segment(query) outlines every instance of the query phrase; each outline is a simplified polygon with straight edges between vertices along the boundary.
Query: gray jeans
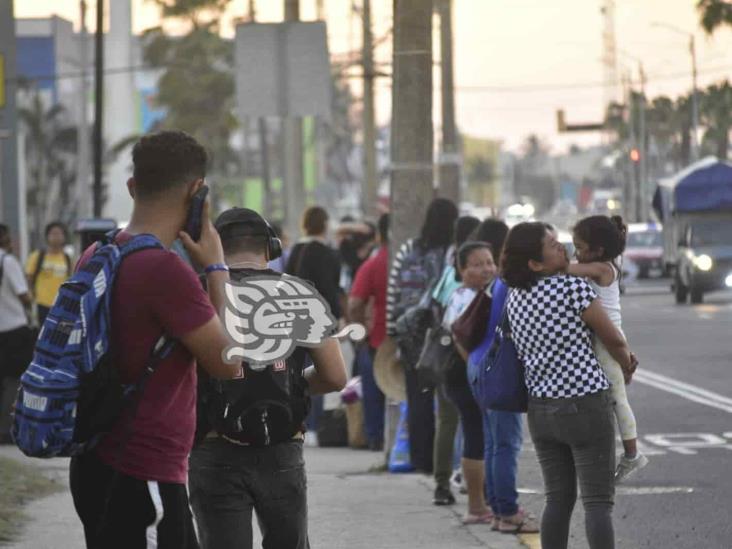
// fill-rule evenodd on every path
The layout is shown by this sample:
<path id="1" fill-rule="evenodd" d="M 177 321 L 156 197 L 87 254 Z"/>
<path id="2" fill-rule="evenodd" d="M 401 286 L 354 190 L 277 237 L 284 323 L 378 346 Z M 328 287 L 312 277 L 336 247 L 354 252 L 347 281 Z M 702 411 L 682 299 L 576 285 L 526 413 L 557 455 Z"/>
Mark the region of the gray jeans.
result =
<path id="1" fill-rule="evenodd" d="M 543 549 L 567 549 L 571 515 L 576 501 L 578 479 L 586 515 L 585 525 L 589 548 L 594 549 L 612 549 L 614 545 L 612 514 L 614 497 L 615 441 L 613 406 L 612 398 L 609 390 L 578 398 L 546 399 L 531 398 L 529 403 L 528 424 L 544 479 L 546 503 L 541 522 L 541 540 Z"/>

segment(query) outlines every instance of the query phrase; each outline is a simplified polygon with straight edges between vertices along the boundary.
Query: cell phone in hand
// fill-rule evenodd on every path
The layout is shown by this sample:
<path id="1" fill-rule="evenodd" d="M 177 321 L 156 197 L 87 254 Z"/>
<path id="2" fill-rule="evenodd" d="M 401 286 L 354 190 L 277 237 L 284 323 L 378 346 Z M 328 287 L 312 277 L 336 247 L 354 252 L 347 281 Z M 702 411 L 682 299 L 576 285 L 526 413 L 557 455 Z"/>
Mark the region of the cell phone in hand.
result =
<path id="1" fill-rule="evenodd" d="M 204 205 L 210 188 L 204 184 L 194 195 L 188 213 L 184 229 L 194 241 L 198 241 L 201 235 L 203 220 L 202 218 Z"/>

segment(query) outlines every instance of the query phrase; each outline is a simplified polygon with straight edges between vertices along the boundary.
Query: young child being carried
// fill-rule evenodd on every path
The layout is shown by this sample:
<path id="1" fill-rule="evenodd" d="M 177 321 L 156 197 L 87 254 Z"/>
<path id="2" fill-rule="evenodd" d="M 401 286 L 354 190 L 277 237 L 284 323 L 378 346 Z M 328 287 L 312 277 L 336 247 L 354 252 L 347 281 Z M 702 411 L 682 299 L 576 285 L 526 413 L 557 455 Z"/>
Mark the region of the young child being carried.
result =
<path id="1" fill-rule="evenodd" d="M 571 263 L 568 269 L 569 274 L 587 278 L 599 297 L 605 311 L 611 320 L 622 333 L 619 282 L 621 271 L 619 265 L 615 263 L 625 249 L 626 235 L 627 229 L 620 216 L 609 217 L 601 215 L 586 217 L 579 221 L 573 230 L 573 239 L 578 263 Z M 625 388 L 626 380 L 620 365 L 614 360 L 601 342 L 596 339 L 594 345 L 595 353 L 600 364 L 611 383 L 612 395 L 615 401 L 614 410 L 624 449 L 624 453 L 619 460 L 615 474 L 615 483 L 620 483 L 632 473 L 647 465 L 649 459 L 637 450 L 637 434 L 635 417 L 627 397 Z"/>

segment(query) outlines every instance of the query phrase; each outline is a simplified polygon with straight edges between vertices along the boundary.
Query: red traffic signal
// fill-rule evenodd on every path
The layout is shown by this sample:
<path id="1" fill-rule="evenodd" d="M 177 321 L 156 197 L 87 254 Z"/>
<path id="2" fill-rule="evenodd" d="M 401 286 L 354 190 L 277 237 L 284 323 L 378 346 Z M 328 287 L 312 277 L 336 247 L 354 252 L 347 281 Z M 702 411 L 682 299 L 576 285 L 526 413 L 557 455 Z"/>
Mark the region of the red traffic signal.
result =
<path id="1" fill-rule="evenodd" d="M 640 161 L 640 153 L 638 149 L 636 148 L 632 148 L 629 155 L 632 162 L 637 163 Z"/>

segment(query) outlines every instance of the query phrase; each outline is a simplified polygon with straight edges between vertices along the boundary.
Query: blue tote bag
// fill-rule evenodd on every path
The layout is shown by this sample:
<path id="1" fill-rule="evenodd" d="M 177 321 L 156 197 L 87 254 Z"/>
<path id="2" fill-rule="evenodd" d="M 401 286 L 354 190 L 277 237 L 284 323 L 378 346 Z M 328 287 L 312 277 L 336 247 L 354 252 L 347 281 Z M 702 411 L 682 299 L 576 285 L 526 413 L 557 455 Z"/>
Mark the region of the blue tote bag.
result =
<path id="1" fill-rule="evenodd" d="M 468 370 L 469 381 L 475 398 L 480 408 L 508 412 L 526 412 L 528 405 L 528 393 L 525 382 L 524 367 L 519 357 L 511 335 L 511 329 L 506 306 L 508 288 L 503 280 L 497 279 L 492 291 L 491 315 L 485 340 L 470 355 Z"/>

